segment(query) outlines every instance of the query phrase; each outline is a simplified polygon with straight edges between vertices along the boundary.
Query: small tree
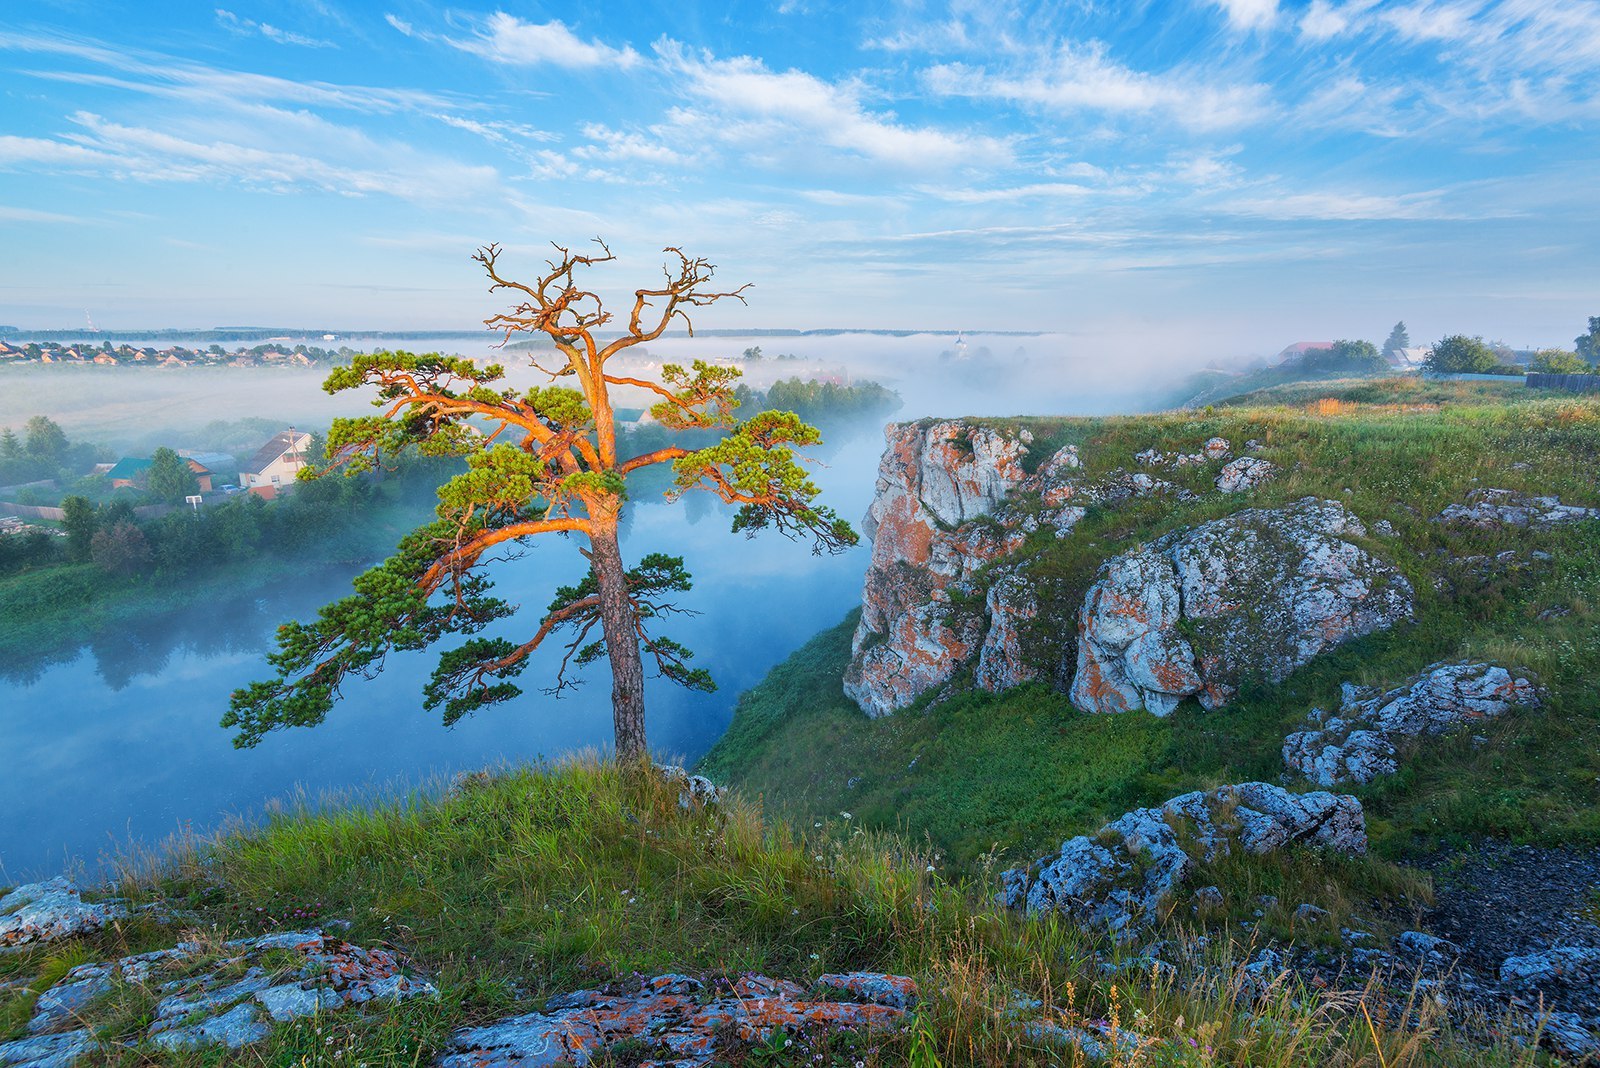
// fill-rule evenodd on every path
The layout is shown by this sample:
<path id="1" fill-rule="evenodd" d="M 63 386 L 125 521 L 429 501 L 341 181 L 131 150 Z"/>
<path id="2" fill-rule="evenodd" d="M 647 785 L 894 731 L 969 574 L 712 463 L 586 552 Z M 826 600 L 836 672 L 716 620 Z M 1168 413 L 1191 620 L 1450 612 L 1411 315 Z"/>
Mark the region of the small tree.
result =
<path id="1" fill-rule="evenodd" d="M 1576 354 L 1582 359 L 1591 364 L 1600 364 L 1600 316 L 1588 318 L 1588 329 L 1587 333 L 1576 338 L 1575 343 Z"/>
<path id="2" fill-rule="evenodd" d="M 1424 364 L 1427 370 L 1437 373 L 1494 373 L 1500 365 L 1500 361 L 1492 349 L 1479 337 L 1469 337 L 1462 335 L 1451 335 L 1434 344 Z"/>
<path id="3" fill-rule="evenodd" d="M 146 490 L 152 496 L 166 503 L 181 503 L 185 497 L 199 492 L 198 478 L 186 461 L 171 448 L 161 447 L 154 451 L 146 476 Z"/>
<path id="4" fill-rule="evenodd" d="M 1388 366 L 1371 341 L 1342 339 L 1334 341 L 1330 349 L 1309 351 L 1299 362 L 1305 370 L 1345 373 L 1370 373 L 1384 370 Z"/>
<path id="5" fill-rule="evenodd" d="M 152 553 L 146 537 L 141 529 L 132 522 L 120 521 L 94 532 L 91 541 L 91 558 L 96 565 L 107 572 L 124 576 L 142 573 L 150 568 Z"/>
<path id="6" fill-rule="evenodd" d="M 1536 352 L 1530 365 L 1530 369 L 1535 372 L 1555 374 L 1578 374 L 1589 373 L 1595 369 L 1573 352 L 1560 349 L 1545 349 Z"/>
<path id="7" fill-rule="evenodd" d="M 63 513 L 62 525 L 65 531 L 69 556 L 75 561 L 82 562 L 90 558 L 93 537 L 98 527 L 94 507 L 86 497 L 79 495 L 72 495 L 62 499 L 61 506 Z"/>
<path id="8" fill-rule="evenodd" d="M 350 674 L 372 674 L 392 649 L 421 649 L 452 635 L 472 635 L 515 609 L 494 596 L 482 567 L 492 550 L 546 534 L 573 534 L 586 541 L 587 575 L 559 591 L 533 634 L 521 643 L 473 636 L 443 654 L 424 692 L 427 707 L 441 707 L 447 724 L 489 703 L 513 698 L 527 657 L 555 632 L 570 638 L 549 691 L 563 689 L 568 665 L 609 659 L 616 752 L 625 761 L 645 756 L 643 649 L 661 676 L 688 687 L 711 688 L 709 674 L 689 666 L 691 651 L 652 630 L 690 583 L 681 558 L 649 553 L 630 569 L 623 561 L 617 537 L 630 472 L 670 464 L 674 497 L 699 488 L 740 506 L 732 530 L 752 533 L 767 527 L 814 540 L 815 551 L 838 551 L 858 540 L 849 525 L 813 502 L 818 493 L 795 451 L 820 442 L 819 432 L 790 412 L 764 411 L 742 421 L 734 417 L 737 370 L 696 361 L 690 369 L 668 363 L 654 380 L 617 374 L 610 363 L 627 349 L 659 337 L 680 317 L 693 335 L 688 312 L 730 298 L 742 301 L 744 289 L 713 291 L 714 266 L 672 248 L 662 285 L 637 290 L 621 320 L 579 282 L 579 273 L 615 258 L 598 239 L 599 252 L 583 256 L 560 246 L 547 271 L 528 284 L 503 276 L 495 244 L 474 255 L 491 280 L 490 292 L 509 291 L 518 303 L 484 322 L 508 341 L 517 332 L 542 334 L 554 344 L 554 358 L 533 357 L 551 383 L 523 391 L 499 386 L 504 370 L 456 357 L 390 352 L 359 356 L 327 378 L 328 392 L 375 386 L 382 415 L 334 421 L 326 448 L 348 474 L 370 469 L 373 459 L 413 447 L 428 455 L 464 455 L 468 469 L 439 488 L 438 520 L 403 538 L 396 556 L 355 579 L 355 595 L 323 608 L 316 622 L 281 626 L 278 651 L 270 658 L 279 675 L 236 692 L 222 725 L 238 729 L 234 745 L 248 747 L 273 728 L 321 723 Z M 611 388 L 630 387 L 654 394 L 656 422 L 673 431 L 721 429 L 721 439 L 700 449 L 668 444 L 631 457 L 620 452 Z M 603 342 L 597 333 L 617 322 L 621 335 Z"/>
<path id="9" fill-rule="evenodd" d="M 58 467 L 65 458 L 69 442 L 61 427 L 45 416 L 35 416 L 29 419 L 25 427 L 26 440 L 25 451 L 33 459 L 48 467 Z"/>
<path id="10" fill-rule="evenodd" d="M 1405 323 L 1401 321 L 1394 326 L 1385 343 L 1381 354 L 1387 356 L 1402 349 L 1410 347 L 1410 339 Z"/>

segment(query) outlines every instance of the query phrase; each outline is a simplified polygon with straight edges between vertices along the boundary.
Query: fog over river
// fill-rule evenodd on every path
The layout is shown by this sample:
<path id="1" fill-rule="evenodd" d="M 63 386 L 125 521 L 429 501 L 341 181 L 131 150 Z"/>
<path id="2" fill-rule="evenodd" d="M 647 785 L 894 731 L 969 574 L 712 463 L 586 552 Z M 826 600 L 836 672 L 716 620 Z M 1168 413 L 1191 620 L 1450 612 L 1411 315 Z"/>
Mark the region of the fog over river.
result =
<path id="1" fill-rule="evenodd" d="M 560 649 L 543 650 L 520 678 L 525 695 L 445 728 L 419 697 L 436 655 L 396 654 L 375 681 L 351 680 L 324 726 L 275 733 L 254 750 L 236 751 L 218 722 L 233 689 L 266 675 L 273 628 L 348 592 L 349 570 L 314 574 L 96 637 L 73 658 L 35 672 L 0 667 L 0 884 L 47 874 L 138 842 L 154 843 L 184 828 L 210 832 L 232 815 L 254 816 L 277 797 L 404 790 L 498 762 L 552 757 L 610 743 L 609 677 L 603 662 L 582 672 L 586 684 L 557 700 L 540 692 Z M 727 728 L 736 696 L 819 630 L 836 623 L 858 602 L 867 546 L 829 558 L 769 532 L 750 539 L 729 533 L 730 512 L 698 492 L 675 507 L 644 502 L 632 508 L 623 541 L 629 561 L 656 550 L 683 556 L 696 585 L 679 603 L 701 614 L 667 619 L 660 631 L 687 644 L 721 687 L 714 694 L 695 694 L 652 678 L 647 691 L 649 737 L 655 751 L 693 761 Z M 1142 406 L 1133 390 L 1150 382 L 1136 367 L 1074 362 L 1061 338 L 971 336 L 966 343 L 984 358 L 940 359 L 955 339 L 923 335 L 907 338 L 847 337 L 666 340 L 651 347 L 654 355 L 683 360 L 694 354 L 733 355 L 750 344 L 803 357 L 786 365 L 763 361 L 761 378 L 841 366 L 899 389 L 907 401 L 894 420 L 926 415 L 1088 413 Z M 0 424 L 18 426 L 33 413 L 57 418 L 74 438 L 125 443 L 151 428 L 192 429 L 212 420 L 263 414 L 321 427 L 335 414 L 367 411 L 362 401 L 321 395 L 315 377 L 284 372 L 125 370 L 113 376 L 76 374 L 81 368 L 39 369 L 5 375 Z M 581 560 L 572 541 L 549 537 L 493 570 L 499 594 L 524 607 L 489 633 L 529 636 L 556 586 L 577 580 Z M 870 502 L 882 440 L 877 425 L 834 435 L 817 475 L 825 502 L 856 523 Z M 66 373 L 72 375 L 78 402 L 69 405 Z"/>

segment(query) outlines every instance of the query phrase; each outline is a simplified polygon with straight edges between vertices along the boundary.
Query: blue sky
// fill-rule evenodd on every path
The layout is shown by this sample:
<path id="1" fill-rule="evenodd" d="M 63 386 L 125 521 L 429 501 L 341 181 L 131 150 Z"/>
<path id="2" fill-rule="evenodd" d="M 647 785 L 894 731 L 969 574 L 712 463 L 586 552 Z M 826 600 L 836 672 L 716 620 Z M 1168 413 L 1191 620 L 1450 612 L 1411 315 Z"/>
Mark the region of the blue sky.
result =
<path id="1" fill-rule="evenodd" d="M 1136 338 L 1197 354 L 1273 350 L 1289 339 L 1382 335 L 1403 317 L 1419 342 L 1460 331 L 1523 344 L 1567 343 L 1600 307 L 1600 4 L 1594 0 L 1198 1 L 1170 3 L 783 3 L 448 6 L 410 0 L 371 5 L 325 0 L 221 0 L 223 6 L 38 0 L 0 13 L 0 324 L 78 326 L 87 310 L 102 326 L 268 324 L 469 328 L 496 308 L 468 255 L 483 241 L 507 245 L 506 267 L 536 268 L 544 241 L 605 237 L 623 260 L 595 282 L 625 292 L 653 276 L 667 243 L 713 259 L 729 282 L 754 281 L 749 310 L 719 308 L 703 325 L 1040 329 Z"/>

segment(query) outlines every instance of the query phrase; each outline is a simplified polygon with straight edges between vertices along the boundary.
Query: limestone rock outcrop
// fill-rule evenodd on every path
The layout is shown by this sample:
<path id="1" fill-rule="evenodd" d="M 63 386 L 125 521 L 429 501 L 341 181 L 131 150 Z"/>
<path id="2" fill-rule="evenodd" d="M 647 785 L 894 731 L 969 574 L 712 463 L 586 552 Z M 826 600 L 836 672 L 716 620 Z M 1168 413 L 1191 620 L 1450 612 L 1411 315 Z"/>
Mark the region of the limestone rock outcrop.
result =
<path id="1" fill-rule="evenodd" d="M 113 920 L 127 915 L 126 909 L 118 902 L 89 903 L 83 901 L 77 887 L 65 877 L 57 877 L 48 881 L 22 885 L 0 898 L 0 948 L 33 943 L 44 943 L 97 931 Z"/>
<path id="2" fill-rule="evenodd" d="M 1305 728 L 1286 737 L 1282 752 L 1287 765 L 1323 787 L 1343 782 L 1368 783 L 1378 776 L 1397 772 L 1400 749 L 1423 737 L 1439 735 L 1504 713 L 1516 707 L 1537 707 L 1540 701 L 1536 682 L 1492 664 L 1435 664 L 1401 687 L 1385 691 L 1344 684 L 1338 716 L 1314 709 Z"/>
<path id="3" fill-rule="evenodd" d="M 1474 490 L 1469 494 L 1465 503 L 1449 505 L 1442 510 L 1436 520 L 1449 525 L 1491 529 L 1505 527 L 1528 528 L 1545 528 L 1579 520 L 1600 518 L 1600 509 L 1583 507 L 1564 503 L 1554 496 L 1533 496 L 1509 490 L 1485 488 Z"/>
<path id="4" fill-rule="evenodd" d="M 1225 464 L 1215 481 L 1216 488 L 1221 492 L 1231 494 L 1251 491 L 1272 480 L 1278 472 L 1278 468 L 1268 461 L 1254 457 L 1241 457 Z"/>
<path id="5" fill-rule="evenodd" d="M 1024 658 L 1022 631 L 1037 615 L 1038 606 L 1032 583 L 1026 576 L 1010 571 L 992 583 L 986 595 L 986 608 L 989 619 L 989 626 L 979 651 L 975 674 L 975 683 L 985 691 L 998 692 L 1037 678 L 1037 670 Z"/>
<path id="6" fill-rule="evenodd" d="M 0 1064 L 28 1068 L 58 1068 L 97 1051 L 103 1055 L 117 1048 L 96 1035 L 95 1005 L 122 985 L 146 988 L 155 1000 L 144 1038 L 164 1050 L 184 1050 L 216 1045 L 236 1049 L 267 1037 L 272 1024 L 370 1002 L 391 1003 L 439 994 L 433 983 L 411 974 L 400 956 L 387 949 L 366 949 L 312 930 L 283 932 L 226 942 L 217 950 L 193 942 L 109 961 L 82 964 L 71 969 L 38 998 L 24 1038 L 0 1045 Z"/>
<path id="7" fill-rule="evenodd" d="M 1361 522 L 1339 502 L 1307 498 L 1280 509 L 1252 509 L 1175 532 L 1107 561 L 1086 595 L 1080 619 L 1073 703 L 1086 712 L 1107 713 L 1146 708 L 1158 715 L 1169 714 L 1184 697 L 1194 696 L 1210 711 L 1228 704 L 1247 674 L 1279 681 L 1318 654 L 1352 638 L 1393 626 L 1413 615 L 1413 591 L 1405 576 L 1349 539 L 1366 534 Z"/>
<path id="8" fill-rule="evenodd" d="M 931 423 L 891 424 L 886 430 L 886 449 L 880 462 L 876 494 L 863 526 L 873 544 L 845 692 L 870 715 L 883 715 L 908 705 L 926 691 L 943 683 L 978 651 L 985 630 L 976 612 L 953 607 L 947 591 L 964 583 L 978 568 L 1015 550 L 1026 536 L 1021 530 L 1008 529 L 988 517 L 1027 476 L 1022 461 L 1033 438 L 1025 429 L 1014 436 L 955 420 Z"/>
<path id="9" fill-rule="evenodd" d="M 868 972 L 820 976 L 809 995 L 806 988 L 786 980 L 750 975 L 714 985 L 685 975 L 667 974 L 639 980 L 638 989 L 584 990 L 549 998 L 544 1012 L 526 1014 L 454 1033 L 439 1068 L 545 1068 L 552 1065 L 587 1065 L 616 1043 L 631 1042 L 648 1051 L 653 1059 L 639 1063 L 668 1064 L 689 1068 L 723 1062 L 731 1046 L 760 1044 L 780 1029 L 792 1036 L 808 1028 L 882 1031 L 900 1027 L 916 997 L 916 986 L 909 978 Z"/>
<path id="10" fill-rule="evenodd" d="M 1250 782 L 1176 796 L 1159 807 L 1133 810 L 1091 836 L 1080 836 L 1064 842 L 1058 855 L 1043 858 L 1026 870 L 1005 872 L 997 899 L 1003 906 L 1034 912 L 1057 910 L 1085 925 L 1119 936 L 1129 936 L 1159 916 L 1162 906 L 1200 864 L 1238 850 L 1261 855 L 1294 843 L 1320 847 L 1360 855 L 1367 849 L 1364 816 L 1357 798 L 1323 792 L 1296 794 L 1266 783 Z"/>

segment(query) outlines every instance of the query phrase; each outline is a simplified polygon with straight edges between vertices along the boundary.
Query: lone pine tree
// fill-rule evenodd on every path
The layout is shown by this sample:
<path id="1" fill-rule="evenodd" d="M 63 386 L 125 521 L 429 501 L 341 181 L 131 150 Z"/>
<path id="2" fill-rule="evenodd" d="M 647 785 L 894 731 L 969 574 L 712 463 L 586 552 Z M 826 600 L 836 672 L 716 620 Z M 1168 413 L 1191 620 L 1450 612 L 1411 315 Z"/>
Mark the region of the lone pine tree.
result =
<path id="1" fill-rule="evenodd" d="M 322 723 L 349 675 L 371 677 L 392 650 L 424 649 L 458 634 L 465 640 L 443 651 L 423 694 L 428 708 L 442 707 L 444 723 L 523 692 L 515 683 L 530 655 L 555 633 L 567 643 L 548 692 L 570 685 L 566 669 L 605 658 L 611 666 L 615 751 L 625 761 L 645 756 L 644 663 L 647 656 L 661 676 L 691 688 L 712 689 L 709 673 L 690 666 L 692 651 L 653 630 L 691 580 L 680 558 L 652 552 L 628 567 L 617 540 L 629 473 L 655 465 L 671 465 L 673 498 L 701 489 L 739 507 L 732 531 L 751 533 L 768 528 L 814 541 L 814 551 L 840 551 L 858 540 L 850 525 L 821 505 L 797 449 L 820 443 L 819 431 L 790 412 L 768 410 L 740 420 L 733 388 L 740 371 L 695 361 L 690 368 L 667 364 L 654 379 L 614 375 L 607 365 L 627 349 L 660 337 L 677 318 L 693 333 L 688 312 L 730 298 L 744 302 L 743 289 L 713 291 L 714 265 L 672 248 L 661 286 L 636 290 L 619 335 L 603 342 L 598 333 L 618 320 L 597 294 L 581 287 L 579 273 L 616 258 L 597 238 L 598 252 L 583 256 L 559 245 L 544 274 L 527 284 L 501 275 L 499 246 L 485 246 L 474 255 L 491 280 L 490 292 L 508 291 L 517 304 L 484 322 L 508 341 L 516 333 L 543 334 L 556 354 L 532 361 L 550 383 L 522 391 L 503 387 L 504 369 L 450 356 L 389 351 L 357 356 L 324 382 L 329 393 L 375 386 L 381 415 L 334 421 L 325 447 L 330 464 L 300 477 L 361 473 L 404 449 L 466 458 L 467 470 L 440 486 L 435 520 L 403 537 L 394 556 L 354 579 L 354 593 L 323 608 L 314 622 L 281 625 L 271 662 L 278 675 L 235 692 L 221 724 L 237 729 L 234 745 L 249 748 L 273 729 Z M 551 534 L 578 535 L 589 568 L 577 583 L 561 588 L 531 635 L 524 642 L 473 636 L 517 607 L 493 595 L 484 555 L 493 548 Z M 671 431 L 721 430 L 715 443 L 694 448 L 671 445 L 628 457 L 620 454 L 612 388 L 629 387 L 655 395 L 651 415 Z"/>

